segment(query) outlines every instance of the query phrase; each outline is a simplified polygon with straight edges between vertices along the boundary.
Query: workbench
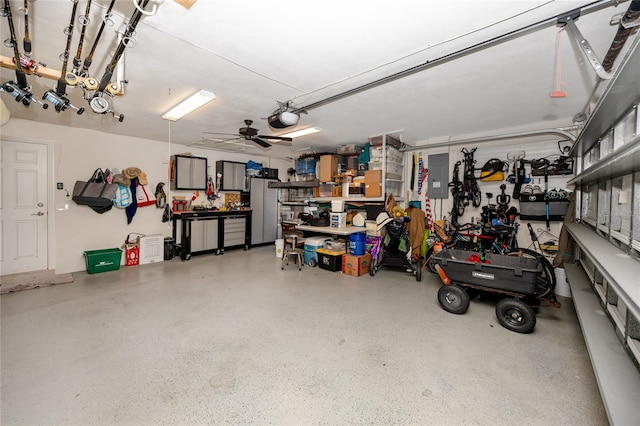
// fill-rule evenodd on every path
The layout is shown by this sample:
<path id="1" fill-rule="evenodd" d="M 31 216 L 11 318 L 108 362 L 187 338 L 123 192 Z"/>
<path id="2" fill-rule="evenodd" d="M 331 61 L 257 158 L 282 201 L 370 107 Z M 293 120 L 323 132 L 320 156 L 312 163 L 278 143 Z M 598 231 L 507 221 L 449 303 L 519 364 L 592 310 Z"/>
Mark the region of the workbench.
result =
<path id="1" fill-rule="evenodd" d="M 189 260 L 192 255 L 212 253 L 219 255 L 224 254 L 224 249 L 241 248 L 248 250 L 251 246 L 251 226 L 252 210 L 244 210 L 222 211 L 216 210 L 194 211 L 178 211 L 173 213 L 173 237 L 182 260 Z"/>

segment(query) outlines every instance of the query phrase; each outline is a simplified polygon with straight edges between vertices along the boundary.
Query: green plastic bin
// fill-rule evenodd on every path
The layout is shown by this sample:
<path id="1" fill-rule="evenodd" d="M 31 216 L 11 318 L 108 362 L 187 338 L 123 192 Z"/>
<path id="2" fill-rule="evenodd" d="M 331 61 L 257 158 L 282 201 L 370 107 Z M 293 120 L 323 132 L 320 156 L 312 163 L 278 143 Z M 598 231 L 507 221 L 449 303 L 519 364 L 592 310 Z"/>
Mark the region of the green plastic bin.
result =
<path id="1" fill-rule="evenodd" d="M 84 251 L 86 262 L 87 272 L 91 274 L 109 271 L 118 270 L 120 266 L 122 254 L 122 250 L 118 248 L 110 248 L 108 249 Z"/>

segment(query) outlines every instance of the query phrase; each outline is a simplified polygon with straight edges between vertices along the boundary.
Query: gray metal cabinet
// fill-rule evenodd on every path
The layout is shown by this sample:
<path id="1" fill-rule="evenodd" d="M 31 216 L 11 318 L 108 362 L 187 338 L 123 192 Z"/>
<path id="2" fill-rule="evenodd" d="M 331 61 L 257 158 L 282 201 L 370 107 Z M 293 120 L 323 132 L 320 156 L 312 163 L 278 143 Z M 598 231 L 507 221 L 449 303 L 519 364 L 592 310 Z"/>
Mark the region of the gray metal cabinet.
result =
<path id="1" fill-rule="evenodd" d="M 191 223 L 191 250 L 195 252 L 219 249 L 218 219 L 207 219 L 205 220 L 196 220 Z"/>
<path id="2" fill-rule="evenodd" d="M 207 158 L 189 156 L 175 155 L 170 157 L 170 179 L 171 189 L 176 190 L 206 190 L 207 186 L 207 172 L 208 162 Z"/>
<path id="3" fill-rule="evenodd" d="M 277 180 L 257 178 L 250 178 L 249 182 L 250 196 L 250 205 L 253 212 L 251 233 L 252 245 L 273 243 L 277 237 L 278 223 L 277 213 L 278 209 L 277 200 L 277 189 L 268 187 L 270 182 L 277 182 Z"/>
<path id="4" fill-rule="evenodd" d="M 216 161 L 216 173 L 221 174 L 220 187 L 221 191 L 244 191 L 246 187 L 246 164 L 244 163 L 227 161 Z"/>

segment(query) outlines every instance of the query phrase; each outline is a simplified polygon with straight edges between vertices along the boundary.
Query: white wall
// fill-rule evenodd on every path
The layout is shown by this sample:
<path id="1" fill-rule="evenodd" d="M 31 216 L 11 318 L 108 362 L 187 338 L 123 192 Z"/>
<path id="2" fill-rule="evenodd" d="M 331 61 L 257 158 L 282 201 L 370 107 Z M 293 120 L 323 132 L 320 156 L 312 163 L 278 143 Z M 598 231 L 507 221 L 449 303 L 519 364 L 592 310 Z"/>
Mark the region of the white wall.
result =
<path id="1" fill-rule="evenodd" d="M 474 157 L 476 161 L 475 168 L 481 168 L 490 158 L 498 158 L 507 162 L 507 154 L 524 151 L 526 160 L 548 157 L 551 162 L 557 159 L 560 153 L 557 142 L 561 137 L 538 136 L 533 138 L 474 143 L 469 143 L 421 149 L 424 161 L 427 161 L 429 155 L 445 153 L 449 153 L 449 181 L 452 180 L 453 169 L 456 161 L 462 161 L 464 156 L 461 152 L 462 148 L 470 149 L 477 147 Z M 506 194 L 512 196 L 514 185 L 504 181 L 493 182 L 479 182 L 482 197 L 481 206 L 477 208 L 470 205 L 465 208 L 465 214 L 459 219 L 459 223 L 468 223 L 473 217 L 477 222 L 481 217 L 482 208 L 489 203 L 485 193 L 493 193 L 492 203 L 496 204 L 496 196 L 501 193 L 500 184 L 506 184 Z M 552 221 L 548 232 L 544 221 L 520 220 L 521 226 L 518 235 L 518 243 L 520 247 L 529 247 L 532 243 L 526 224 L 531 223 L 534 230 L 539 236 L 541 242 L 545 242 L 559 236 L 562 226 L 562 222 Z M 453 200 L 449 189 L 447 198 L 443 200 L 430 200 L 433 219 L 449 219 Z M 574 175 L 569 176 L 549 176 L 548 189 L 563 189 L 573 191 L 573 187 L 566 184 Z M 531 176 L 532 180 L 531 185 L 539 185 L 544 190 L 544 176 Z M 520 210 L 520 203 L 516 200 L 512 199 L 509 205 L 514 206 Z M 460 179 L 463 180 L 464 162 L 460 167 Z M 530 168 L 527 164 L 526 170 L 529 177 Z M 409 159 L 414 152 L 408 152 Z M 476 177 L 481 173 L 476 170 Z M 410 177 L 410 166 L 408 172 Z"/>
<path id="2" fill-rule="evenodd" d="M 49 184 L 54 198 L 48 202 L 49 214 L 55 216 L 53 223 L 55 236 L 52 241 L 50 267 L 58 273 L 66 273 L 86 270 L 83 251 L 121 246 L 129 233 L 172 235 L 171 223 L 163 223 L 161 219 L 163 210 L 152 206 L 140 208 L 128 226 L 124 209 L 115 208 L 103 214 L 97 214 L 88 207 L 76 205 L 65 193 L 71 194 L 75 181 L 88 179 L 95 169 L 138 167 L 148 175 L 148 189 L 152 195 L 158 182 L 165 182 L 165 191 L 169 203 L 172 195 L 192 195 L 191 191 L 171 192 L 168 182 L 168 166 L 170 154 L 189 152 L 209 159 L 209 175 L 215 176 L 215 161 L 224 160 L 245 162 L 252 160 L 272 168 L 278 168 L 280 179 L 286 179 L 286 169 L 292 166 L 290 161 L 243 154 L 236 154 L 195 148 L 159 141 L 119 136 L 90 130 L 73 128 L 11 118 L 1 129 L 1 138 L 19 141 L 48 143 L 52 149 L 53 161 L 53 179 Z M 69 203 L 69 210 L 57 210 L 55 206 Z M 63 182 L 65 190 L 56 190 L 56 182 Z M 206 194 L 201 190 L 201 197 L 196 202 L 206 199 Z"/>

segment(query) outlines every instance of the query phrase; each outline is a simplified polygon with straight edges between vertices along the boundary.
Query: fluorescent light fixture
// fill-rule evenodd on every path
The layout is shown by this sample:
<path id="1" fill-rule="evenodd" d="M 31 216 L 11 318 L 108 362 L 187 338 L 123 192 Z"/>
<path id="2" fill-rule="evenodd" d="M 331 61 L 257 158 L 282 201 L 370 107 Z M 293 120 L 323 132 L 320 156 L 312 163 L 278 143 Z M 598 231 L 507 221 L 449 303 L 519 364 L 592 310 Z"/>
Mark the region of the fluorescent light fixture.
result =
<path id="1" fill-rule="evenodd" d="M 284 137 L 289 137 L 294 138 L 303 136 L 319 132 L 321 131 L 321 129 L 317 127 L 309 127 L 311 128 L 307 128 L 287 133 L 279 135 L 279 136 Z"/>
<path id="2" fill-rule="evenodd" d="M 162 118 L 171 121 L 175 121 L 194 111 L 209 102 L 215 99 L 215 94 L 209 91 L 201 90 L 179 104 L 163 115 Z"/>

